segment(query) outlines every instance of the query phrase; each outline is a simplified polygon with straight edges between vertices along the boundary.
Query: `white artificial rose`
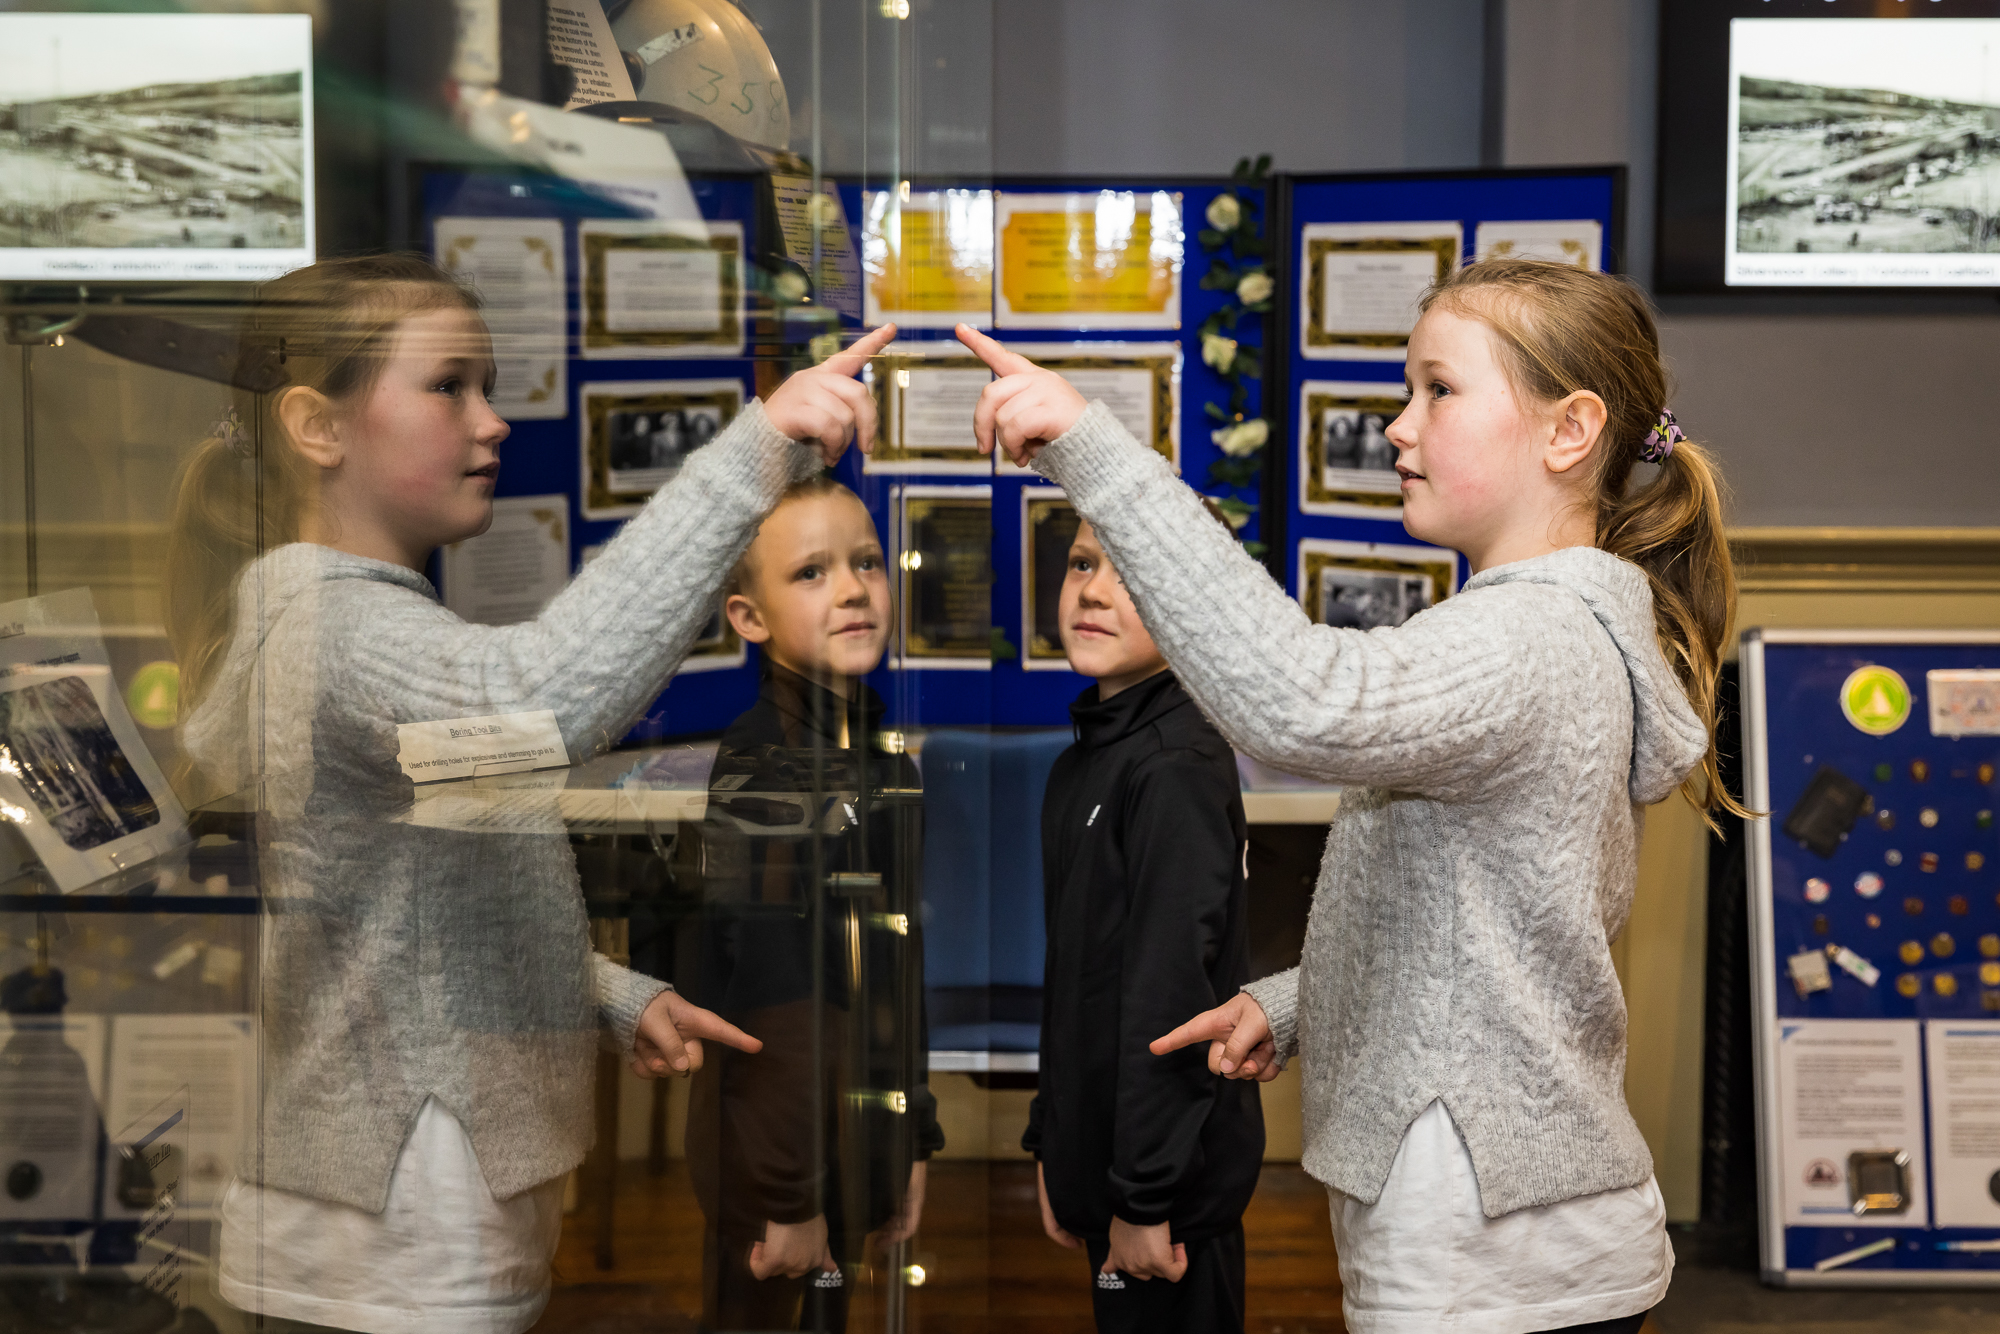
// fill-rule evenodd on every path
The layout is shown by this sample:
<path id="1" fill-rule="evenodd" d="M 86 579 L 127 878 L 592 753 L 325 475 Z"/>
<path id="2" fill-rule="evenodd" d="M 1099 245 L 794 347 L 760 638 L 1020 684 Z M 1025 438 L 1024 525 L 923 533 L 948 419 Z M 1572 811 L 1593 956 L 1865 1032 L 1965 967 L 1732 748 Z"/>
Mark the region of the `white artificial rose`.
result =
<path id="1" fill-rule="evenodd" d="M 1244 276 L 1236 286 L 1237 300 L 1247 307 L 1269 300 L 1274 291 L 1274 281 L 1266 271 L 1255 271 Z"/>
<path id="2" fill-rule="evenodd" d="M 1268 423 L 1264 419 L 1258 418 L 1221 428 L 1211 433 L 1212 442 L 1226 454 L 1232 457 L 1243 457 L 1266 445 L 1269 435 Z"/>
<path id="3" fill-rule="evenodd" d="M 803 300 L 808 294 L 808 283 L 804 275 L 794 270 L 784 270 L 776 275 L 772 283 L 773 294 L 780 302 L 795 304 Z"/>
<path id="4" fill-rule="evenodd" d="M 1230 232 L 1238 227 L 1242 218 L 1241 207 L 1234 195 L 1225 193 L 1217 196 L 1206 208 L 1205 217 L 1211 228 L 1223 232 Z"/>
<path id="5" fill-rule="evenodd" d="M 1204 334 L 1202 340 L 1202 359 L 1210 367 L 1220 372 L 1225 372 L 1232 366 L 1236 356 L 1238 344 L 1236 340 L 1213 334 Z"/>

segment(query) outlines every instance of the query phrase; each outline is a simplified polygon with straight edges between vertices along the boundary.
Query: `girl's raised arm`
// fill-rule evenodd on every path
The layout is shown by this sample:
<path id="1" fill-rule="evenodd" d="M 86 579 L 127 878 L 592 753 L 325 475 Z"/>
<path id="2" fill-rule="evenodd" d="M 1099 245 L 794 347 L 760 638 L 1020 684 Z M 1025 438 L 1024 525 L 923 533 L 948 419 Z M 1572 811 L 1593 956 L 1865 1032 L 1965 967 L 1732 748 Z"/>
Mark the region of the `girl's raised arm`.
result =
<path id="1" fill-rule="evenodd" d="M 321 663 L 337 662 L 356 677 L 349 692 L 321 692 L 321 699 L 349 697 L 375 718 L 385 707 L 395 723 L 543 709 L 553 710 L 573 761 L 586 758 L 621 738 L 674 672 L 713 613 L 716 592 L 786 488 L 837 459 L 851 438 L 872 443 L 875 421 L 872 395 L 853 377 L 896 331 L 885 325 L 820 366 L 795 373 L 766 402 L 752 401 L 716 440 L 693 454 L 681 471 L 533 621 L 504 627 L 471 626 L 413 590 L 395 617 L 382 618 L 383 603 L 358 580 L 328 585 L 325 631 L 341 626 L 339 598 L 369 596 L 354 606 L 355 623 L 322 637 Z"/>
<path id="2" fill-rule="evenodd" d="M 1526 731 L 1515 724 L 1539 699 L 1533 635 L 1516 636 L 1448 601 L 1417 621 L 1393 630 L 1366 632 L 1318 626 L 1214 520 L 1161 456 L 1134 440 L 1102 404 L 1089 405 L 1059 377 L 964 327 L 958 337 L 1000 375 L 980 403 L 974 426 L 984 449 L 1001 449 L 1064 486 L 1072 503 L 1098 534 L 1155 639 L 1186 688 L 1237 749 L 1279 769 L 1332 782 L 1368 784 L 1447 797 L 1477 793 L 1494 770 L 1510 761 Z"/>

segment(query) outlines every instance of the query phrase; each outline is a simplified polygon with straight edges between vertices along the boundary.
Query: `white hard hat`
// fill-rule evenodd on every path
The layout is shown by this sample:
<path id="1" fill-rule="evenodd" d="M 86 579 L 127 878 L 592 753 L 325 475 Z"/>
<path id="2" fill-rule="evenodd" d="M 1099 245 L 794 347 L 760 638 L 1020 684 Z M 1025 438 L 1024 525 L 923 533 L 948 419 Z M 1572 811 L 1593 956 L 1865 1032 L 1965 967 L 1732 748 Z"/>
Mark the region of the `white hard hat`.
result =
<path id="1" fill-rule="evenodd" d="M 632 0 L 611 25 L 618 47 L 638 62 L 633 74 L 636 99 L 676 108 L 712 123 L 735 137 L 779 152 L 790 149 L 790 115 L 784 85 L 770 50 L 754 22 L 730 0 Z"/>

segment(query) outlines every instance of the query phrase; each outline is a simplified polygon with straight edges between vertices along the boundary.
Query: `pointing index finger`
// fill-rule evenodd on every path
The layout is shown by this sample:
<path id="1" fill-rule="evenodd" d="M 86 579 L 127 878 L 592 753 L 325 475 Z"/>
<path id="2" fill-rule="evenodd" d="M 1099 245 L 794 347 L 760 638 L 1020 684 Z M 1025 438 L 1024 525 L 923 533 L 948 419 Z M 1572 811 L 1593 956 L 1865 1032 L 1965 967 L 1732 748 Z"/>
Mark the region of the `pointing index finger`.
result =
<path id="1" fill-rule="evenodd" d="M 1164 1055 L 1202 1041 L 1212 1041 L 1226 1038 L 1231 1030 L 1227 1021 L 1211 1012 L 1195 1017 L 1149 1045 L 1149 1050 L 1156 1055 Z"/>
<path id="2" fill-rule="evenodd" d="M 752 1054 L 761 1051 L 762 1041 L 753 1037 L 734 1025 L 711 1013 L 702 1012 L 691 1021 L 682 1021 L 690 1034 L 696 1037 L 711 1039 Z"/>
<path id="3" fill-rule="evenodd" d="M 897 331 L 895 324 L 886 324 L 872 331 L 843 351 L 827 359 L 822 368 L 843 376 L 857 375 L 871 358 L 882 350 L 894 337 Z"/>
<path id="4" fill-rule="evenodd" d="M 954 333 L 961 342 L 984 362 L 996 375 L 1007 376 L 1035 370 L 1037 366 L 1027 358 L 1004 348 L 997 341 L 965 324 L 958 324 Z"/>

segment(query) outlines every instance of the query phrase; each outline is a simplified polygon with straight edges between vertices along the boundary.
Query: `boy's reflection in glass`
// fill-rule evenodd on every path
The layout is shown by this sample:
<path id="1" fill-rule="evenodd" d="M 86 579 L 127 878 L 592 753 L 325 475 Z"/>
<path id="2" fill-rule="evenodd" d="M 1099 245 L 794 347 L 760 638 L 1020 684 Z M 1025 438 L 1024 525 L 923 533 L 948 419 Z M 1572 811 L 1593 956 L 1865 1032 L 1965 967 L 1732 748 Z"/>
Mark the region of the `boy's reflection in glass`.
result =
<path id="1" fill-rule="evenodd" d="M 755 1058 L 718 1051 L 694 1078 L 687 1135 L 687 1161 L 708 1225 L 704 1259 L 704 1324 L 710 1328 L 842 1328 L 862 1242 L 873 1231 L 888 1245 L 914 1234 L 922 1208 L 926 1159 L 944 1143 L 926 1081 L 915 871 L 921 834 L 915 766 L 880 745 L 881 700 L 860 679 L 879 664 L 891 624 L 888 578 L 875 525 L 856 495 L 828 478 L 795 487 L 765 523 L 730 583 L 724 610 L 739 634 L 763 650 L 759 699 L 725 733 L 711 777 L 698 960 L 682 972 L 691 999 L 731 1017 L 766 1044 Z"/>

